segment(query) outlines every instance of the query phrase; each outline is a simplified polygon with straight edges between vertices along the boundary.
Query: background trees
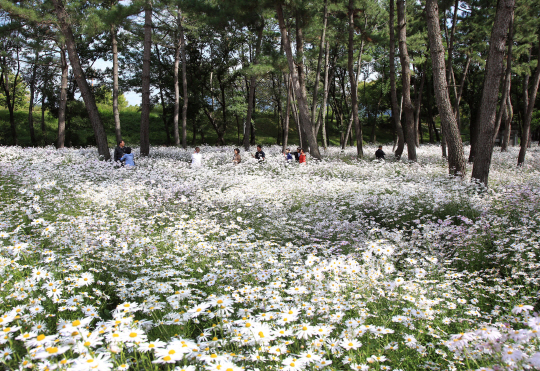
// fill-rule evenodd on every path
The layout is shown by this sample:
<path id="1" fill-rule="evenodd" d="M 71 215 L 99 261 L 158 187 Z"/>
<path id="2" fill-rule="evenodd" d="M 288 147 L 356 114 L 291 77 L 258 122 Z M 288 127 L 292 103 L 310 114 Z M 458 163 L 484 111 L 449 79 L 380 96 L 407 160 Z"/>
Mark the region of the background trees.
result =
<path id="1" fill-rule="evenodd" d="M 359 158 L 363 155 L 362 142 L 393 143 L 398 158 L 407 145 L 407 159 L 415 161 L 415 147 L 424 142 L 439 142 L 453 172 L 465 172 L 459 142 L 471 143 L 469 161 L 474 163 L 474 177 L 487 185 L 488 154 L 499 144 L 502 151 L 515 143 L 522 145 L 518 163 L 526 162 L 526 148 L 539 138 L 540 116 L 537 111 L 540 6 L 532 0 L 518 0 L 497 10 L 487 0 L 409 2 L 401 0 L 318 0 L 258 1 L 174 0 L 135 1 L 126 6 L 112 0 L 101 2 L 66 0 L 19 2 L 0 0 L 0 77 L 0 140 L 5 144 L 97 145 L 101 154 L 106 157 L 108 147 L 121 138 L 140 145 L 143 154 L 150 154 L 150 144 L 186 145 L 190 143 L 241 144 L 246 148 L 255 143 L 301 143 L 315 158 L 323 155 L 318 147 L 331 143 L 345 146 L 356 145 Z M 127 90 L 143 95 L 132 107 L 120 107 L 119 98 Z M 514 8 L 514 22 L 500 26 L 494 23 L 506 8 Z M 111 105 L 95 103 L 100 93 L 111 92 Z M 490 38 L 497 30 L 499 43 L 497 57 L 490 47 Z M 481 100 L 482 91 L 491 92 L 489 105 Z"/>

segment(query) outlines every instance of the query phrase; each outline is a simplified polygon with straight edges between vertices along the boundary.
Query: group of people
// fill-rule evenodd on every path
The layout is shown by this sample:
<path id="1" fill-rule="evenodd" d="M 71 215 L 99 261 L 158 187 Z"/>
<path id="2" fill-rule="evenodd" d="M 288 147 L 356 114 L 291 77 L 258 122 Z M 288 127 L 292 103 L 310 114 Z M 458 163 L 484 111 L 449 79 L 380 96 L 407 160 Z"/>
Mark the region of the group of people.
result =
<path id="1" fill-rule="evenodd" d="M 298 147 L 296 152 L 291 152 L 288 147 L 283 153 L 284 157 L 287 162 L 291 162 L 294 160 L 302 164 L 306 164 L 306 154 L 302 148 Z M 193 167 L 200 166 L 202 165 L 202 155 L 199 147 L 195 147 L 195 149 L 191 157 L 191 163 Z M 265 162 L 266 156 L 261 145 L 257 145 L 257 151 L 251 155 L 254 158 L 260 163 Z M 242 159 L 239 148 L 235 148 L 232 161 L 234 165 L 236 165 L 242 162 Z"/>
<path id="2" fill-rule="evenodd" d="M 131 148 L 125 146 L 125 143 L 122 139 L 118 144 L 114 151 L 114 161 L 119 163 L 123 167 L 135 167 L 134 156 L 131 152 Z M 282 153 L 287 163 L 293 162 L 293 160 L 301 164 L 306 164 L 306 155 L 303 148 L 298 147 L 296 151 L 291 153 L 290 149 L 288 148 Z M 194 167 L 202 165 L 202 155 L 200 151 L 200 147 L 195 147 L 195 149 L 191 156 L 191 163 Z M 264 162 L 266 157 L 261 145 L 257 145 L 257 151 L 252 156 L 259 162 Z M 236 165 L 242 162 L 239 148 L 235 148 L 232 162 Z M 375 153 L 377 160 L 384 160 L 385 154 L 380 145 L 378 149 Z"/>
<path id="3" fill-rule="evenodd" d="M 119 163 L 122 167 L 126 166 L 127 167 L 133 167 L 135 166 L 134 159 L 134 155 L 130 152 L 132 152 L 130 147 L 125 147 L 125 143 L 122 139 L 118 144 L 114 151 L 114 161 Z"/>

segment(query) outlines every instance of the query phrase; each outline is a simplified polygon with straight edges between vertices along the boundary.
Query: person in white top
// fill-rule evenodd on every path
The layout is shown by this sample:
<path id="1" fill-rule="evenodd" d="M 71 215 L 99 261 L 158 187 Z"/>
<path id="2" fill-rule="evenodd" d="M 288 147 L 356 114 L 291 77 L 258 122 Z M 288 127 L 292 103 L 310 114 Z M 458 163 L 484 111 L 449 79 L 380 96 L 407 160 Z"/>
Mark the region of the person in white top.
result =
<path id="1" fill-rule="evenodd" d="M 192 161 L 192 167 L 197 167 L 202 166 L 202 155 L 200 152 L 200 148 L 198 147 L 196 147 L 194 152 L 191 157 Z"/>

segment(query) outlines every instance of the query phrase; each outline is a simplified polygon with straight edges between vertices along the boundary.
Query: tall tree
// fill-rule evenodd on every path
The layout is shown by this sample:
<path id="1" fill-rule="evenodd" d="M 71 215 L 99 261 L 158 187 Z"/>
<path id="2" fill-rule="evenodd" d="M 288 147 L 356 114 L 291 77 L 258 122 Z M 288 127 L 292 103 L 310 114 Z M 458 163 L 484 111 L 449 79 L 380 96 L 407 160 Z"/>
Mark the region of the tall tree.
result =
<path id="1" fill-rule="evenodd" d="M 144 37 L 143 56 L 142 79 L 142 97 L 141 114 L 140 137 L 140 152 L 141 156 L 148 156 L 150 148 L 149 136 L 150 116 L 150 70 L 152 41 L 152 0 L 146 0 L 144 11 Z"/>
<path id="2" fill-rule="evenodd" d="M 179 64 L 181 58 L 182 64 L 182 79 L 183 95 L 182 118 L 182 147 L 185 149 L 187 145 L 187 119 L 188 97 L 186 52 L 185 41 L 182 12 L 180 8 L 178 8 L 177 13 L 178 39 L 175 51 L 174 70 L 175 99 L 174 108 L 174 116 L 173 120 L 174 126 L 174 141 L 175 145 L 180 145 L 179 131 L 179 127 L 178 123 L 179 119 L 180 104 L 179 81 Z"/>
<path id="3" fill-rule="evenodd" d="M 489 44 L 489 53 L 486 66 L 487 72 L 485 76 L 484 84 L 481 101 L 480 112 L 478 120 L 478 134 L 476 154 L 473 167 L 472 178 L 487 186 L 492 156 L 494 139 L 494 127 L 496 116 L 496 112 L 500 83 L 503 72 L 503 63 L 505 51 L 506 40 L 508 33 L 510 23 L 513 17 L 515 0 L 499 0 L 496 13 Z"/>
<path id="4" fill-rule="evenodd" d="M 397 0 L 398 16 L 398 27 L 399 43 L 400 59 L 402 71 L 402 85 L 403 111 L 405 122 L 405 127 L 408 156 L 408 161 L 417 161 L 415 141 L 414 114 L 414 107 L 412 103 L 410 92 L 410 61 L 407 46 L 407 32 L 406 9 L 406 0 Z"/>
<path id="5" fill-rule="evenodd" d="M 275 5 L 284 49 L 286 54 L 290 72 L 292 76 L 292 82 L 298 104 L 300 125 L 304 131 L 310 148 L 309 149 L 310 154 L 315 158 L 320 159 L 321 157 L 319 150 L 317 141 L 314 132 L 312 123 L 310 122 L 309 111 L 305 89 L 302 89 L 292 52 L 289 34 L 285 22 L 283 11 L 283 6 L 281 1 L 277 1 Z"/>
<path id="6" fill-rule="evenodd" d="M 89 86 L 77 52 L 75 39 L 70 21 L 70 16 L 66 10 L 61 0 L 52 0 L 60 29 L 64 38 L 71 66 L 72 66 L 74 76 L 83 99 L 91 122 L 96 140 L 99 155 L 106 160 L 110 160 L 110 154 L 103 125 L 95 100 L 94 96 Z"/>
<path id="7" fill-rule="evenodd" d="M 532 83 L 531 91 L 529 95 L 529 100 L 527 106 L 526 114 L 523 121 L 523 129 L 519 155 L 518 156 L 518 166 L 521 166 L 524 162 L 527 149 L 530 139 L 530 131 L 532 116 L 536 100 L 538 90 L 540 82 L 540 42 L 538 48 L 538 62 Z M 540 33 L 539 35 L 539 43 L 540 41 Z"/>
<path id="8" fill-rule="evenodd" d="M 389 52 L 390 74 L 391 96 L 392 117 L 394 121 L 395 130 L 397 135 L 397 147 L 395 153 L 395 157 L 399 160 L 401 157 L 403 152 L 405 140 L 400 118 L 400 112 L 397 97 L 396 79 L 395 60 L 395 43 L 394 20 L 395 11 L 394 8 L 395 0 L 390 0 L 389 15 L 389 33 L 390 39 Z"/>
<path id="9" fill-rule="evenodd" d="M 450 174 L 464 176 L 466 168 L 466 161 L 464 155 L 462 142 L 455 114 L 454 116 L 447 86 L 446 71 L 444 59 L 445 51 L 442 42 L 439 21 L 439 13 L 437 0 L 426 0 L 426 12 L 433 76 L 435 96 L 443 130 L 445 134 L 448 147 L 448 164 Z"/>
<path id="10" fill-rule="evenodd" d="M 243 143 L 245 150 L 249 150 L 250 142 L 250 136 L 252 132 L 252 114 L 254 109 L 255 99 L 255 93 L 257 78 L 255 71 L 252 71 L 252 75 L 250 79 L 247 111 L 244 134 Z M 253 61 L 253 65 L 257 65 L 258 63 L 261 50 L 261 46 L 264 28 L 264 18 L 261 16 L 259 16 L 259 22 L 256 27 L 257 39 L 255 51 L 255 55 Z"/>
<path id="11" fill-rule="evenodd" d="M 65 144 L 66 116 L 67 99 L 68 85 L 68 65 L 66 55 L 65 47 L 62 43 L 60 46 L 61 68 L 61 82 L 59 102 L 58 117 L 58 129 L 57 148 L 64 148 Z"/>
<path id="12" fill-rule="evenodd" d="M 358 93 L 357 78 L 354 71 L 354 30 L 355 32 L 354 16 L 355 11 L 354 4 L 354 0 L 349 0 L 348 14 L 349 22 L 348 56 L 347 66 L 351 88 L 351 101 L 352 117 L 355 127 L 357 146 L 357 154 L 358 158 L 363 158 L 363 148 L 362 150 L 363 138 L 362 127 L 359 121 L 358 112 Z"/>
<path id="13" fill-rule="evenodd" d="M 116 141 L 119 142 L 122 140 L 121 130 L 121 126 L 119 108 L 118 102 L 119 90 L 119 82 L 118 59 L 118 52 L 117 31 L 115 25 L 111 25 L 111 39 L 112 43 L 113 65 L 113 114 L 115 126 L 115 133 Z"/>

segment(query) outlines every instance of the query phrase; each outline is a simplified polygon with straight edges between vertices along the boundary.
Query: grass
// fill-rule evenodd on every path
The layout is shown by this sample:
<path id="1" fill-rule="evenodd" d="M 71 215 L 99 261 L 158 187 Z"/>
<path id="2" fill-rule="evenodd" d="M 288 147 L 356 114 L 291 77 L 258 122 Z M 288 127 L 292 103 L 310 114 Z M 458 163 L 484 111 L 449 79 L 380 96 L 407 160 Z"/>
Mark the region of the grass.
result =
<path id="1" fill-rule="evenodd" d="M 83 117 L 74 117 L 70 123 L 66 123 L 66 146 L 84 147 L 95 144 L 95 139 L 88 119 Z M 255 131 L 256 143 L 264 145 L 276 144 L 279 130 L 276 115 L 269 113 L 255 112 L 253 118 L 255 125 Z M 140 111 L 138 107 L 130 106 L 120 110 L 120 116 L 122 135 L 128 146 L 138 146 L 140 135 Z M 41 110 L 38 105 L 33 112 L 35 135 L 39 146 L 56 144 L 58 127 L 57 120 L 49 111 L 45 111 L 45 137 L 41 129 Z M 167 145 L 167 136 L 160 106 L 153 108 L 150 115 L 150 143 L 154 145 Z M 23 108 L 15 111 L 15 120 L 19 146 L 31 146 L 30 134 L 28 124 L 28 109 Z M 111 107 L 100 105 L 98 106 L 110 147 L 114 147 L 116 143 L 114 124 L 114 119 Z M 13 144 L 7 109 L 0 109 L 0 144 L 9 145 Z M 235 119 L 231 117 L 224 139 L 227 144 L 241 145 L 242 135 L 238 136 L 238 129 Z M 210 125 L 205 123 L 204 143 L 202 141 L 200 133 L 196 134 L 195 144 L 214 144 L 217 142 L 217 135 Z M 392 126 L 387 123 L 378 128 L 377 141 L 381 143 L 389 143 L 394 141 Z M 327 125 L 328 145 L 340 145 L 340 134 L 335 121 Z M 295 145 L 299 143 L 298 131 L 295 122 L 291 117 L 288 143 Z M 187 132 L 187 143 L 191 144 L 193 140 L 193 125 L 188 119 Z M 365 143 L 370 140 L 371 127 L 367 125 L 363 127 L 363 138 Z M 170 137 L 172 142 L 172 121 L 169 117 L 170 125 Z M 322 143 L 322 130 L 318 136 L 318 142 Z M 428 141 L 427 133 L 424 129 L 424 141 Z M 354 140 L 354 130 L 352 130 L 353 142 Z"/>

